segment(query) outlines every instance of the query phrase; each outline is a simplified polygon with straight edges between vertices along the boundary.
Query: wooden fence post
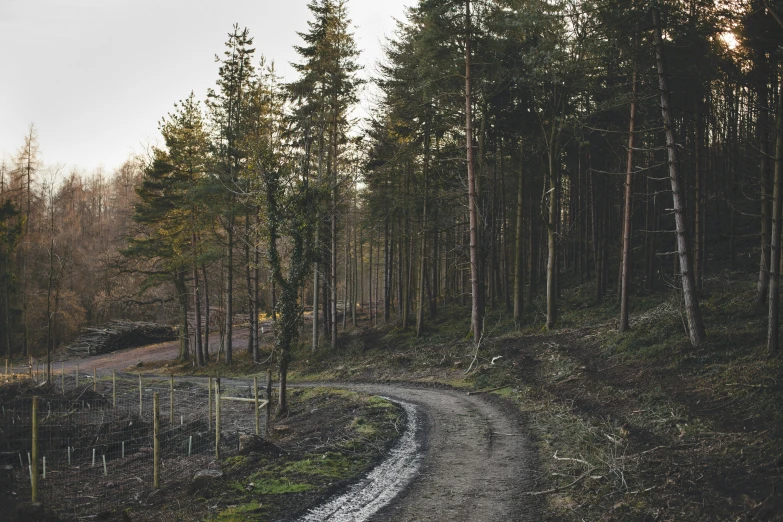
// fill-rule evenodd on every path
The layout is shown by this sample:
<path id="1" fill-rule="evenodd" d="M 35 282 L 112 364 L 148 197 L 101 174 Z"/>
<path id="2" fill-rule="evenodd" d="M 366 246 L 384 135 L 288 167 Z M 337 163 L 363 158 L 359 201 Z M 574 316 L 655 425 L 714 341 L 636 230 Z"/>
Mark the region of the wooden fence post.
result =
<path id="1" fill-rule="evenodd" d="M 174 382 L 173 373 L 170 376 L 170 416 L 169 414 L 170 420 L 170 425 L 174 425 Z"/>
<path id="2" fill-rule="evenodd" d="M 77 362 L 75 372 L 75 388 L 78 388 L 79 374 L 79 366 Z"/>
<path id="3" fill-rule="evenodd" d="M 266 425 L 265 429 L 267 437 L 271 434 L 271 413 L 272 391 L 272 370 L 270 367 L 267 371 L 266 394 L 267 403 L 265 407 L 265 419 Z"/>
<path id="4" fill-rule="evenodd" d="M 143 416 L 143 397 L 142 380 L 140 372 L 138 375 L 139 381 L 139 415 L 141 419 Z"/>
<path id="5" fill-rule="evenodd" d="M 209 376 L 208 385 L 208 429 L 212 429 L 212 400 L 213 378 Z"/>
<path id="6" fill-rule="evenodd" d="M 116 371 L 112 369 L 112 392 L 113 404 L 113 408 L 116 408 Z"/>
<path id="7" fill-rule="evenodd" d="M 254 376 L 254 395 L 255 403 L 254 401 L 255 413 L 255 432 L 258 437 L 260 434 L 260 429 L 259 406 L 259 399 L 258 380 L 257 376 Z"/>
<path id="8" fill-rule="evenodd" d="M 153 446 L 153 487 L 158 490 L 159 486 L 160 456 L 159 433 L 159 393 L 155 392 L 153 396 L 153 439 L 154 437 Z"/>
<path id="9" fill-rule="evenodd" d="M 36 503 L 38 499 L 38 396 L 32 396 L 32 428 L 31 469 L 31 499 L 32 503 Z"/>
<path id="10" fill-rule="evenodd" d="M 93 391 L 96 392 L 97 392 L 97 371 L 95 367 L 94 366 L 93 373 Z"/>
<path id="11" fill-rule="evenodd" d="M 64 363 L 61 363 L 61 390 L 64 395 L 65 391 L 65 378 L 64 373 L 65 375 L 64 367 Z"/>
<path id="12" fill-rule="evenodd" d="M 221 404 L 220 395 L 220 378 L 218 377 L 215 382 L 215 454 L 217 459 L 221 458 L 220 457 L 220 402 Z"/>

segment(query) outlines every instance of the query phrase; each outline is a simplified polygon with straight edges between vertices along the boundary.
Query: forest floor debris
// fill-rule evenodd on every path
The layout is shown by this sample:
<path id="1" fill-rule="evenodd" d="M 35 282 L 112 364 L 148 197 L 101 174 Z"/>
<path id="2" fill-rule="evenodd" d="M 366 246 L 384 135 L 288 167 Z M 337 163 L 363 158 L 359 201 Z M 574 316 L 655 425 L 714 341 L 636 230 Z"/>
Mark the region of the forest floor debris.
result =
<path id="1" fill-rule="evenodd" d="M 376 328 L 345 337 L 342 348 L 330 354 L 306 358 L 297 368 L 300 376 L 339 379 L 438 382 L 479 390 L 500 388 L 492 392 L 514 402 L 525 416 L 528 433 L 538 444 L 540 468 L 535 487 L 529 493 L 546 497 L 548 520 L 666 520 L 689 521 L 726 520 L 783 520 L 783 409 L 782 359 L 767 356 L 764 349 L 765 311 L 754 309 L 754 280 L 735 274 L 718 274 L 708 282 L 702 305 L 710 334 L 707 345 L 695 350 L 688 345 L 676 296 L 657 294 L 636 297 L 632 314 L 633 328 L 627 335 L 617 332 L 614 319 L 619 308 L 610 298 L 595 308 L 590 284 L 563 293 L 561 328 L 545 333 L 535 319 L 536 304 L 528 309 L 528 326 L 517 329 L 510 317 L 497 311 L 488 315 L 487 330 L 495 329 L 481 349 L 478 370 L 466 376 L 459 363 L 473 356 L 470 343 L 465 341 L 465 321 L 455 322 L 451 310 L 429 323 L 429 331 L 420 338 L 399 328 Z"/>

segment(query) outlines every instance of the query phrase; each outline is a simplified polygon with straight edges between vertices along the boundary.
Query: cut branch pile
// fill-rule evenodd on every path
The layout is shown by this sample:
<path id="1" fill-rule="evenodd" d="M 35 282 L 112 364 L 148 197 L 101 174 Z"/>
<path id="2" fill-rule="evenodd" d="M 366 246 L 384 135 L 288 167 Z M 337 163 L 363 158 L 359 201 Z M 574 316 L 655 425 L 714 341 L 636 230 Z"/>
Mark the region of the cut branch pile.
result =
<path id="1" fill-rule="evenodd" d="M 124 321 L 113 321 L 101 327 L 91 327 L 83 328 L 81 333 L 67 349 L 69 353 L 81 355 L 95 355 L 156 343 L 178 339 L 176 329 L 170 326 L 153 323 Z"/>

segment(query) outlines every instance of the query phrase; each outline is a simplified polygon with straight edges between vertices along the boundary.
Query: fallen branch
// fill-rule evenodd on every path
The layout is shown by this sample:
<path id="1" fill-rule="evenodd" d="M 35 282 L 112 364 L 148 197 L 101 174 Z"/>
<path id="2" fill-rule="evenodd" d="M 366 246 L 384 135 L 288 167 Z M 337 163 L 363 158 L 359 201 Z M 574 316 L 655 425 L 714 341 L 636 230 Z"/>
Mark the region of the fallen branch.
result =
<path id="1" fill-rule="evenodd" d="M 582 459 L 571 458 L 563 457 L 558 457 L 557 454 L 557 450 L 553 456 L 554 459 L 560 461 L 569 461 L 578 462 L 586 465 L 589 466 L 588 462 Z"/>
<path id="2" fill-rule="evenodd" d="M 534 492 L 527 492 L 521 493 L 524 495 L 535 496 L 553 493 L 555 493 L 572 487 L 589 475 L 592 469 L 580 475 L 576 480 L 565 486 L 560 486 L 547 490 L 540 491 Z"/>

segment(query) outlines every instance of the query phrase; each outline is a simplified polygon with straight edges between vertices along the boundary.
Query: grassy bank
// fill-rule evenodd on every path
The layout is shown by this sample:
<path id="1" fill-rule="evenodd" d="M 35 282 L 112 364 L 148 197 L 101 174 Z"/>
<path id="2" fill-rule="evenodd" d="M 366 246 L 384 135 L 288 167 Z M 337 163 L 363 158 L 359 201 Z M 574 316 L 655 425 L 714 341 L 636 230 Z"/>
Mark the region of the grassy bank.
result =
<path id="1" fill-rule="evenodd" d="M 617 305 L 611 297 L 596 305 L 591 284 L 562 291 L 560 327 L 551 333 L 543 330 L 542 301 L 528 308 L 522 327 L 502 311 L 489 312 L 486 321 L 488 337 L 477 354 L 467 336 L 467 309 L 442 309 L 421 338 L 397 326 L 360 329 L 343 336 L 341 346 L 315 355 L 302 351 L 293 370 L 296 378 L 440 382 L 454 386 L 484 389 L 508 386 L 494 392 L 514 402 L 526 418 L 526 425 L 539 450 L 540 473 L 535 490 L 527 493 L 545 497 L 551 520 L 735 520 L 749 517 L 765 520 L 781 517 L 783 500 L 775 491 L 783 462 L 783 413 L 783 389 L 777 381 L 782 369 L 780 358 L 768 358 L 764 349 L 766 314 L 753 306 L 755 286 L 753 277 L 724 272 L 707 280 L 702 304 L 709 337 L 706 345 L 696 350 L 688 346 L 680 300 L 676 293 L 657 293 L 633 298 L 631 333 L 621 334 L 616 330 Z"/>

